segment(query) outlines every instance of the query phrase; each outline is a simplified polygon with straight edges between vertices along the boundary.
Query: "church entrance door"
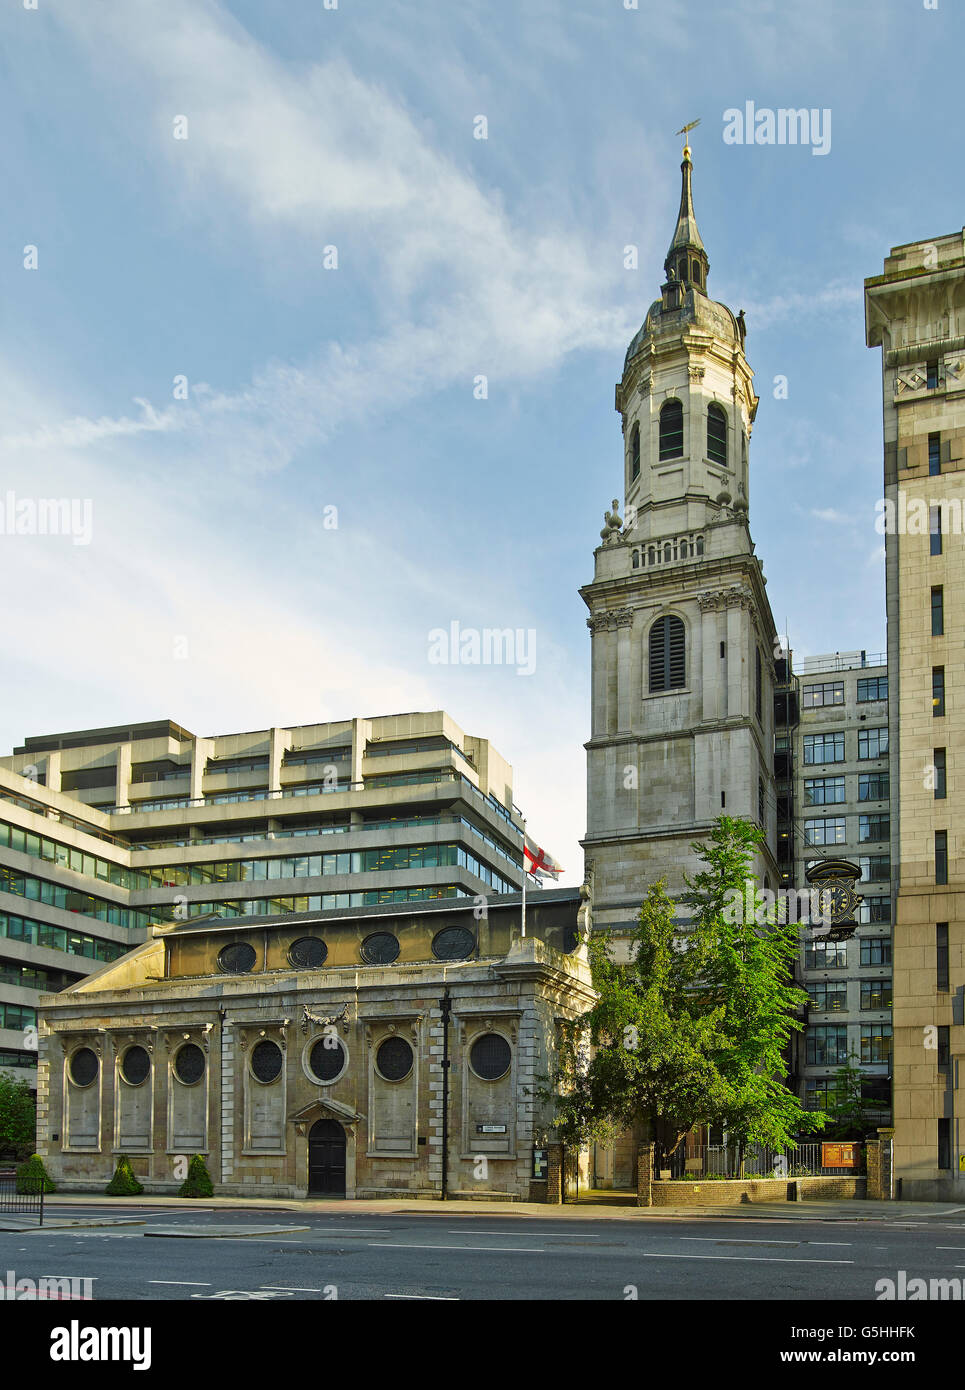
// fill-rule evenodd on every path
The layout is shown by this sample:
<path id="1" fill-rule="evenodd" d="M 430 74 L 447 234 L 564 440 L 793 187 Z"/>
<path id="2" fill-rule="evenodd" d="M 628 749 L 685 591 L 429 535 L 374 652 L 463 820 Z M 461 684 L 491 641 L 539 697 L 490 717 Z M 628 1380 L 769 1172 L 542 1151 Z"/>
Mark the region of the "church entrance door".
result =
<path id="1" fill-rule="evenodd" d="M 346 1195 L 346 1134 L 341 1125 L 330 1119 L 320 1119 L 312 1126 L 308 1138 L 309 1157 L 308 1168 L 308 1194 Z"/>

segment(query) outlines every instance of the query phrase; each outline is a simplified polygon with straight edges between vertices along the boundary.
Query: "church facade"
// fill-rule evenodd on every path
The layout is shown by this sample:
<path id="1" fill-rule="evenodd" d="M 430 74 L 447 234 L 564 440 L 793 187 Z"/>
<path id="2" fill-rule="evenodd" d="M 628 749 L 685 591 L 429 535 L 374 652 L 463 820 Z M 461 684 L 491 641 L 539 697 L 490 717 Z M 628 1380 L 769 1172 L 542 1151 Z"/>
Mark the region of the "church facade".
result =
<path id="1" fill-rule="evenodd" d="M 588 609 L 592 646 L 592 727 L 587 749 L 587 878 L 592 878 L 595 924 L 619 934 L 631 931 L 649 884 L 663 876 L 672 895 L 699 866 L 690 847 L 722 813 L 757 821 L 768 837 L 754 867 L 763 884 L 776 888 L 773 692 L 777 634 L 749 527 L 749 444 L 758 402 L 744 348 L 744 318 L 707 296 L 709 260 L 699 232 L 693 206 L 691 152 L 684 148 L 680 209 L 665 263 L 665 283 L 628 349 L 615 403 L 622 420 L 624 518 L 616 501 L 606 513 L 592 581 L 580 590 Z"/>
<path id="2" fill-rule="evenodd" d="M 548 1200 L 548 1142 L 553 1107 L 538 1096 L 553 1073 L 560 1028 L 588 1009 L 594 997 L 584 944 L 590 906 L 584 889 L 530 893 L 523 936 L 519 896 L 367 909 L 243 922 L 215 918 L 155 926 L 147 943 L 44 1003 L 40 1037 L 37 1146 L 60 1189 L 89 1191 L 106 1185 L 122 1152 L 148 1192 L 176 1194 L 193 1154 L 202 1154 L 218 1195 L 429 1197 Z"/>

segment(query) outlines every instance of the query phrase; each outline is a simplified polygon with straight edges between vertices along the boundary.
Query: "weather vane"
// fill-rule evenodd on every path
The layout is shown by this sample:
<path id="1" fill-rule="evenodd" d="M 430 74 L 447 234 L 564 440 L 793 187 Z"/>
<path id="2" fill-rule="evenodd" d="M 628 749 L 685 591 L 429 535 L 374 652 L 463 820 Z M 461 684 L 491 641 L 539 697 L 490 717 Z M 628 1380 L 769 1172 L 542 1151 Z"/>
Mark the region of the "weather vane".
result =
<path id="1" fill-rule="evenodd" d="M 676 133 L 678 135 L 682 134 L 688 136 L 690 131 L 700 124 L 700 118 L 699 118 L 687 124 Z M 689 140 L 685 141 L 685 146 L 689 149 Z"/>

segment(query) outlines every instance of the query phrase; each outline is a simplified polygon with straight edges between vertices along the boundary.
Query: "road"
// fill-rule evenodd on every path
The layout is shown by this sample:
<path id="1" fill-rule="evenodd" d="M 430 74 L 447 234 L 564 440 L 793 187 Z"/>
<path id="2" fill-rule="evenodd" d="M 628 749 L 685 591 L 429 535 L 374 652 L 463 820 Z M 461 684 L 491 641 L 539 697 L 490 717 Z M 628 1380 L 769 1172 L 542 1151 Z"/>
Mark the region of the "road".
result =
<path id="1" fill-rule="evenodd" d="M 44 1276 L 89 1278 L 95 1300 L 352 1300 L 743 1300 L 876 1300 L 875 1282 L 905 1270 L 908 1277 L 965 1279 L 965 1218 L 960 1214 L 920 1221 L 817 1221 L 795 1216 L 784 1219 L 637 1216 L 572 1219 L 505 1213 L 472 1214 L 397 1210 L 298 1214 L 284 1211 L 175 1209 L 92 1202 L 89 1207 L 72 1206 L 55 1215 L 77 1219 L 87 1216 L 136 1217 L 143 1225 L 0 1233 L 0 1270 L 35 1279 Z M 235 1229 L 254 1226 L 282 1228 L 267 1235 L 209 1238 L 147 1237 L 144 1232 L 164 1227 L 196 1231 L 210 1224 Z"/>

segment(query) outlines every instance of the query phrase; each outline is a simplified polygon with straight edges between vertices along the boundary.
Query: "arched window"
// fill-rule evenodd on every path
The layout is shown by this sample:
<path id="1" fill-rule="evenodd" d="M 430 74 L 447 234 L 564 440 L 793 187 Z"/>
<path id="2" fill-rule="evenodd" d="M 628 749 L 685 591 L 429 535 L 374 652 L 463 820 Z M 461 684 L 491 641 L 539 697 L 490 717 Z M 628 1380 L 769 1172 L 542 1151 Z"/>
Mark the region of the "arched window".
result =
<path id="1" fill-rule="evenodd" d="M 652 546 L 650 546 L 648 552 L 648 561 L 649 565 L 653 565 L 656 561 L 656 557 L 655 548 Z"/>
<path id="2" fill-rule="evenodd" d="M 762 719 L 763 704 L 763 677 L 761 652 L 759 647 L 755 649 L 755 699 L 756 715 L 759 721 Z"/>
<path id="3" fill-rule="evenodd" d="M 727 467 L 727 421 L 723 410 L 717 404 L 711 404 L 708 409 L 707 422 L 707 455 L 712 462 Z"/>
<path id="4" fill-rule="evenodd" d="M 632 568 L 636 569 L 639 567 L 640 559 L 640 553 L 637 549 L 632 552 Z"/>
<path id="5" fill-rule="evenodd" d="M 650 630 L 649 643 L 649 688 L 652 693 L 685 687 L 685 629 L 682 620 L 674 615 L 667 615 L 657 620 Z"/>
<path id="6" fill-rule="evenodd" d="M 683 453 L 683 408 L 680 400 L 672 399 L 665 402 L 661 409 L 659 431 L 659 460 L 681 457 Z"/>
<path id="7" fill-rule="evenodd" d="M 633 426 L 631 441 L 631 482 L 635 480 L 639 475 L 640 471 L 640 433 L 639 422 Z"/>
<path id="8" fill-rule="evenodd" d="M 696 554 L 698 556 L 703 556 L 704 552 L 704 541 L 702 537 L 698 537 L 695 544 Z"/>
<path id="9" fill-rule="evenodd" d="M 680 544 L 680 558 L 683 559 L 688 557 L 688 544 L 686 540 L 682 540 Z"/>
<path id="10" fill-rule="evenodd" d="M 701 283 L 701 271 L 700 262 L 695 259 L 692 263 L 692 278 L 695 285 L 699 288 Z"/>

